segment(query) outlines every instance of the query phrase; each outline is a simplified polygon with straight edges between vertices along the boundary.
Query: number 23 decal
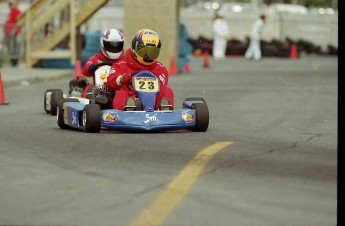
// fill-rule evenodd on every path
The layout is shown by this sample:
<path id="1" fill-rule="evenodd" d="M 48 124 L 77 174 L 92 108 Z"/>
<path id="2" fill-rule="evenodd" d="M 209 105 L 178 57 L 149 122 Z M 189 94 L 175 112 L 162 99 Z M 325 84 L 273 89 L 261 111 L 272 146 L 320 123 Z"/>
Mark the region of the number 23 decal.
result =
<path id="1" fill-rule="evenodd" d="M 139 82 L 140 86 L 140 89 L 144 89 L 143 90 L 147 88 L 147 89 L 152 90 L 156 87 L 154 87 L 154 82 L 147 82 L 141 81 Z"/>
<path id="2" fill-rule="evenodd" d="M 137 78 L 135 81 L 135 89 L 139 91 L 146 92 L 157 92 L 159 89 L 159 80 L 157 79 L 153 79 L 151 78 L 147 79 Z"/>

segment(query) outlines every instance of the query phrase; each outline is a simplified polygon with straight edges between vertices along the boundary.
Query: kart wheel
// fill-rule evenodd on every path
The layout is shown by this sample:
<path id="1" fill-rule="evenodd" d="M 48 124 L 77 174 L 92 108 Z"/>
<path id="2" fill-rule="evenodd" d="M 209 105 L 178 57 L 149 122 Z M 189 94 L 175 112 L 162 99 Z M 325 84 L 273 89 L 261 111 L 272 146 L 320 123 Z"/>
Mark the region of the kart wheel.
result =
<path id="1" fill-rule="evenodd" d="M 50 114 L 51 108 L 51 95 L 53 91 L 56 91 L 60 89 L 47 89 L 44 94 L 44 109 L 46 113 Z"/>
<path id="2" fill-rule="evenodd" d="M 57 105 L 59 101 L 59 100 L 63 98 L 63 94 L 62 90 L 54 90 L 51 95 L 51 105 L 50 114 L 52 115 L 56 115 L 57 113 Z"/>
<path id="3" fill-rule="evenodd" d="M 187 99 L 186 97 L 184 101 L 201 101 L 205 102 L 204 98 L 200 97 L 188 97 Z"/>
<path id="4" fill-rule="evenodd" d="M 100 120 L 100 114 L 101 110 L 99 105 L 97 104 L 87 104 L 89 105 L 85 105 L 85 106 L 82 113 L 82 122 L 84 129 L 85 132 L 88 133 L 99 133 L 101 129 Z"/>
<path id="5" fill-rule="evenodd" d="M 209 121 L 209 112 L 206 103 L 193 103 L 191 108 L 196 110 L 196 124 L 194 128 L 192 128 L 192 131 L 199 132 L 204 132 L 208 129 Z"/>
<path id="6" fill-rule="evenodd" d="M 69 126 L 64 123 L 64 113 L 63 104 L 66 102 L 80 102 L 76 99 L 72 98 L 61 98 L 57 105 L 57 122 L 58 126 L 62 129 L 67 129 Z"/>
<path id="7" fill-rule="evenodd" d="M 183 100 L 182 108 L 190 108 L 184 104 L 186 103 L 184 102 L 188 101 L 202 101 L 207 107 L 206 100 L 205 102 L 204 98 L 200 97 L 188 97 L 187 99 L 186 97 L 184 101 Z"/>

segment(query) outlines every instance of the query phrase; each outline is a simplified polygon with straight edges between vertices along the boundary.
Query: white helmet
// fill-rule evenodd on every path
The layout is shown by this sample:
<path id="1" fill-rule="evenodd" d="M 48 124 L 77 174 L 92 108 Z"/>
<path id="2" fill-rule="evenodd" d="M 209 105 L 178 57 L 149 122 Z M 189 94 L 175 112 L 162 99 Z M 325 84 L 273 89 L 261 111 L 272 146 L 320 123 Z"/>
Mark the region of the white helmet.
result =
<path id="1" fill-rule="evenodd" d="M 107 58 L 112 59 L 118 59 L 120 56 L 122 52 L 124 44 L 124 37 L 123 33 L 116 29 L 108 29 L 103 32 L 103 33 L 100 39 L 101 49 L 103 53 Z"/>

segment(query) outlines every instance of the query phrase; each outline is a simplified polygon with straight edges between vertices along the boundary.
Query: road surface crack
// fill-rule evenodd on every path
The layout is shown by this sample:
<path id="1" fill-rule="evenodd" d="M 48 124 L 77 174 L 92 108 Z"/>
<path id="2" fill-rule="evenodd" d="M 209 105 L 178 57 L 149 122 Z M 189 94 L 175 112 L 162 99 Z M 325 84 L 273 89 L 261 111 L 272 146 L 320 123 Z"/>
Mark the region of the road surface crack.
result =
<path id="1" fill-rule="evenodd" d="M 218 169 L 226 167 L 232 167 L 237 165 L 241 163 L 249 161 L 250 159 L 265 155 L 274 153 L 278 151 L 287 150 L 293 149 L 297 147 L 301 144 L 303 143 L 307 143 L 311 141 L 316 138 L 326 135 L 332 135 L 330 134 L 324 134 L 306 133 L 302 133 L 310 136 L 305 139 L 300 141 L 293 142 L 291 145 L 283 147 L 278 148 L 274 148 L 267 151 L 261 153 L 243 156 L 239 157 L 242 159 L 236 161 L 229 164 L 224 165 L 217 167 L 214 168 L 205 173 L 205 175 L 208 174 L 212 174 L 218 170 Z"/>

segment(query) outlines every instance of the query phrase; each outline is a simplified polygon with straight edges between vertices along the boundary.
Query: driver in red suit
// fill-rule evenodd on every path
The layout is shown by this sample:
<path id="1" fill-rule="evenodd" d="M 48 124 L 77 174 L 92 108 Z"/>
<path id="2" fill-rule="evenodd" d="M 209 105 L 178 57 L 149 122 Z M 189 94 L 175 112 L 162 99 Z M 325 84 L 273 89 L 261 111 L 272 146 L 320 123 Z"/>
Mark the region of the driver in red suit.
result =
<path id="1" fill-rule="evenodd" d="M 131 82 L 131 77 L 135 72 L 139 72 L 143 70 L 148 70 L 157 76 L 160 81 L 160 91 L 156 99 L 156 110 L 174 110 L 174 93 L 168 86 L 168 71 L 164 65 L 157 61 L 161 46 L 161 42 L 158 35 L 155 31 L 148 29 L 142 29 L 137 32 L 133 38 L 131 48 L 125 51 L 125 59 L 115 62 L 112 66 L 107 81 L 106 86 L 111 90 L 117 91 L 113 101 L 113 109 L 124 110 L 124 106 L 135 106 L 134 97 L 136 97 Z"/>
<path id="2" fill-rule="evenodd" d="M 83 89 L 82 97 L 86 98 L 88 93 L 92 93 L 93 88 L 95 83 L 95 71 L 99 68 L 99 64 L 104 63 L 108 63 L 110 67 L 116 61 L 124 59 L 124 53 L 123 49 L 124 43 L 124 36 L 122 32 L 116 29 L 108 29 L 103 32 L 100 38 L 100 44 L 101 48 L 98 53 L 88 59 L 82 69 L 82 74 L 87 77 L 93 77 L 93 84 L 88 84 L 88 81 L 84 77 L 80 77 L 70 82 L 70 95 L 74 87 L 79 87 Z M 114 94 L 108 95 L 102 94 L 95 97 L 97 103 L 105 105 L 104 107 L 108 106 L 111 107 L 111 102 Z"/>

